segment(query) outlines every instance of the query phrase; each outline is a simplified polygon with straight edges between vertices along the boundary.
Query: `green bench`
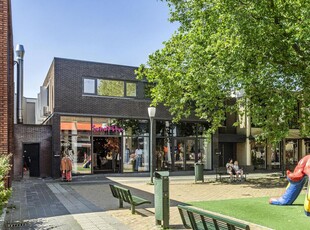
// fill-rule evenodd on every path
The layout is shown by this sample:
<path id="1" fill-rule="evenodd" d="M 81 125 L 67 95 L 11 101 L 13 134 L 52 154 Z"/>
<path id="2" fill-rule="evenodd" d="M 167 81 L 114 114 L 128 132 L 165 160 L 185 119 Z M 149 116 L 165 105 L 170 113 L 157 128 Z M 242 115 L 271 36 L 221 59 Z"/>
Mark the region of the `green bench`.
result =
<path id="1" fill-rule="evenodd" d="M 218 216 L 214 214 L 200 210 L 191 206 L 178 205 L 178 208 L 182 221 L 184 227 L 189 229 L 198 230 L 239 230 L 244 229 L 248 230 L 250 229 L 249 225 L 224 217 Z"/>
<path id="2" fill-rule="evenodd" d="M 135 207 L 144 204 L 149 204 L 152 202 L 150 201 L 137 196 L 131 195 L 131 194 L 130 190 L 116 185 L 109 184 L 112 194 L 115 198 L 119 199 L 119 208 L 123 208 L 123 202 L 126 202 L 130 204 L 131 206 L 131 210 L 132 214 L 135 214 Z"/>

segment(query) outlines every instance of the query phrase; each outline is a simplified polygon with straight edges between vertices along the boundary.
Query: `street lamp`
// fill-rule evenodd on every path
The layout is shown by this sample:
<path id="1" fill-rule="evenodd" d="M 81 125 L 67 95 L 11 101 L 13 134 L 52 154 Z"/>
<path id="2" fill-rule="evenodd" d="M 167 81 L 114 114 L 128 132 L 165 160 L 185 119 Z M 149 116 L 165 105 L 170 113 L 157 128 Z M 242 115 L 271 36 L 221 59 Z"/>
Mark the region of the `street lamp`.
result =
<path id="1" fill-rule="evenodd" d="M 155 116 L 156 112 L 156 108 L 154 107 L 149 107 L 148 109 L 148 113 L 150 120 L 150 172 L 151 182 L 149 183 L 153 184 L 153 120 Z"/>

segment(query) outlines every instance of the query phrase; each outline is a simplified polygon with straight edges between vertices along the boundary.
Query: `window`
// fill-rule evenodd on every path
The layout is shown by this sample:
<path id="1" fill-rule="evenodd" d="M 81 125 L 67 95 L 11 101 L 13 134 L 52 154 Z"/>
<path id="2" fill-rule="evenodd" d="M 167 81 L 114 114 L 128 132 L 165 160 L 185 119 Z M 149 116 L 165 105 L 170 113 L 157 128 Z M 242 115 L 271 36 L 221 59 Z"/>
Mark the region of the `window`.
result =
<path id="1" fill-rule="evenodd" d="M 254 169 L 265 169 L 266 167 L 266 147 L 265 143 L 260 143 L 253 141 L 251 141 L 251 146 L 252 162 L 253 166 L 254 164 Z"/>
<path id="2" fill-rule="evenodd" d="M 136 97 L 136 83 L 128 83 L 127 81 L 126 86 L 126 96 L 131 97 Z"/>
<path id="3" fill-rule="evenodd" d="M 98 95 L 103 96 L 108 96 L 123 97 L 124 95 L 124 82 L 122 81 L 110 80 L 106 80 L 98 79 L 97 82 L 98 85 L 97 88 Z"/>
<path id="4" fill-rule="evenodd" d="M 82 92 L 89 94 L 95 94 L 95 80 L 93 79 L 84 79 L 84 91 Z"/>
<path id="5" fill-rule="evenodd" d="M 85 94 L 89 94 L 101 96 L 116 97 L 137 97 L 137 84 L 133 82 L 128 82 L 121 80 L 100 79 L 90 78 L 84 78 L 83 82 L 84 84 L 83 89 L 83 93 Z"/>
<path id="6" fill-rule="evenodd" d="M 296 140 L 286 140 L 285 147 L 285 163 L 288 165 L 292 164 L 291 165 L 299 163 L 298 162 L 298 141 Z"/>

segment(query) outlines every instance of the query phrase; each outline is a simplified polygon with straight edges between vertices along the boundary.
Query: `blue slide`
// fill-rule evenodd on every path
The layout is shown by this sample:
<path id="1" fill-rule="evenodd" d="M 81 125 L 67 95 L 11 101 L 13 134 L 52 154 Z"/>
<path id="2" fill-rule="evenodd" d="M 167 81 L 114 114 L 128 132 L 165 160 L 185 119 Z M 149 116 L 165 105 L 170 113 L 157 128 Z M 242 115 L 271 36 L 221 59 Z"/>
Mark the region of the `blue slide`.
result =
<path id="1" fill-rule="evenodd" d="M 284 194 L 279 198 L 271 198 L 269 201 L 270 204 L 277 205 L 290 205 L 295 201 L 302 189 L 307 179 L 305 174 L 305 176 L 299 181 L 295 182 L 292 181 L 288 178 L 289 183 Z"/>

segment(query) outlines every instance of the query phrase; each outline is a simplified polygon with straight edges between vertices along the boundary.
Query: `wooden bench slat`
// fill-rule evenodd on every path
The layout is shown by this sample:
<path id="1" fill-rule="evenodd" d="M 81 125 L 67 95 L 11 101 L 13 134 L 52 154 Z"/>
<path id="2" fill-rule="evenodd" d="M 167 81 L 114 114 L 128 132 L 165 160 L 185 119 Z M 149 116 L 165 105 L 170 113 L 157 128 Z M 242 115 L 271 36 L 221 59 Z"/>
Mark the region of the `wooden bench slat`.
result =
<path id="1" fill-rule="evenodd" d="M 140 197 L 131 195 L 131 194 L 130 190 L 116 185 L 109 184 L 112 194 L 115 198 L 119 199 L 119 207 L 122 208 L 123 206 L 123 201 L 129 203 L 131 206 L 131 210 L 133 215 L 135 212 L 135 206 L 136 206 L 148 203 L 149 203 L 150 205 L 151 201 L 144 199 Z"/>

